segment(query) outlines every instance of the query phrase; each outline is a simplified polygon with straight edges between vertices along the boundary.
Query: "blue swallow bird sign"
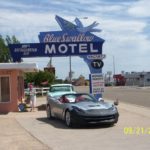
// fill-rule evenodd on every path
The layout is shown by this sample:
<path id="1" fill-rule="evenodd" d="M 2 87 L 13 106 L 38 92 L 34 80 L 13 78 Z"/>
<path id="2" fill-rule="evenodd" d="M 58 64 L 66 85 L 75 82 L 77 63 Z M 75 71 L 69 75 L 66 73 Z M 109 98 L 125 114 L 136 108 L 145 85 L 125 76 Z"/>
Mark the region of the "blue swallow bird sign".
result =
<path id="1" fill-rule="evenodd" d="M 66 20 L 61 17 L 56 15 L 55 19 L 59 25 L 62 30 L 60 31 L 56 31 L 40 32 L 39 37 L 40 43 L 32 43 L 10 44 L 9 47 L 10 51 L 14 62 L 19 61 L 22 59 L 20 58 L 29 57 L 53 57 L 74 56 L 78 56 L 82 58 L 87 64 L 91 73 L 90 76 L 91 81 L 90 82 L 90 92 L 92 93 L 94 87 L 92 87 L 92 80 L 91 75 L 94 74 L 101 74 L 103 65 L 102 58 L 103 57 L 102 52 L 102 46 L 104 42 L 103 38 L 98 37 L 91 32 L 100 32 L 101 30 L 94 27 L 98 27 L 98 23 L 94 21 L 91 25 L 84 27 L 81 21 L 77 18 L 75 18 L 75 24 Z M 95 96 L 97 98 L 101 96 L 101 92 L 97 92 Z"/>

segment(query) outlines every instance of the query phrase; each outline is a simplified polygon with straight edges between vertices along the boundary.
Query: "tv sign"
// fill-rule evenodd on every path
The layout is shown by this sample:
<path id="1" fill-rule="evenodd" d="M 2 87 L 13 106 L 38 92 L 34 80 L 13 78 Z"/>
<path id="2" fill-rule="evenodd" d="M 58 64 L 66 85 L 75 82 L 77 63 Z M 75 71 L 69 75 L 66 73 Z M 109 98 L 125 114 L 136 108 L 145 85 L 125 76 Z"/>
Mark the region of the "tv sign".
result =
<path id="1" fill-rule="evenodd" d="M 91 62 L 91 66 L 96 69 L 99 69 L 103 67 L 104 65 L 103 61 L 101 60 L 94 60 Z"/>

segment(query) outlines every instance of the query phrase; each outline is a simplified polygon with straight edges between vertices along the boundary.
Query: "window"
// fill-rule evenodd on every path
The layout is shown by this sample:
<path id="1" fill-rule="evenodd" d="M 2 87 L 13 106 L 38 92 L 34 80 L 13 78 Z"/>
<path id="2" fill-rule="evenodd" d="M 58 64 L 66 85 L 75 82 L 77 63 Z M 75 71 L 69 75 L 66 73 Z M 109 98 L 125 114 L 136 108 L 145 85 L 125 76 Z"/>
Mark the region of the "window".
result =
<path id="1" fill-rule="evenodd" d="M 10 100 L 10 88 L 9 81 L 9 77 L 0 77 L 0 102 L 9 102 Z"/>
<path id="2" fill-rule="evenodd" d="M 150 79 L 148 77 L 147 82 L 150 82 Z"/>

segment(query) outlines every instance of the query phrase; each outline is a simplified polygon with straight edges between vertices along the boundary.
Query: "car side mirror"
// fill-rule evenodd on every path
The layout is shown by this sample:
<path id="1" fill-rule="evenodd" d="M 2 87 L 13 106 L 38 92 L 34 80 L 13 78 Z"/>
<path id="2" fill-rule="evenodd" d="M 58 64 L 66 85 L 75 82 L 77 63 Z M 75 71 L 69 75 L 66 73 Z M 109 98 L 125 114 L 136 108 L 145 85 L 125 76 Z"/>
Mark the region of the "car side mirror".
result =
<path id="1" fill-rule="evenodd" d="M 100 97 L 98 100 L 100 102 L 104 102 L 104 99 Z"/>

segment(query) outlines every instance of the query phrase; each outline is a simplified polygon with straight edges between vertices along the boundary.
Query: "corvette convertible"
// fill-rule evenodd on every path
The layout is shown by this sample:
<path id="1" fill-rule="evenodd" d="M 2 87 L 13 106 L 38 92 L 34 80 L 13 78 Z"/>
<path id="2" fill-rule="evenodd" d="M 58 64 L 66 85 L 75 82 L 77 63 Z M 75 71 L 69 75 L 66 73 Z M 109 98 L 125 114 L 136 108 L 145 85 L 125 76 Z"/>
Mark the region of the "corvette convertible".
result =
<path id="1" fill-rule="evenodd" d="M 54 97 L 47 97 L 47 102 L 46 107 L 47 117 L 48 119 L 57 118 L 64 120 L 65 124 L 69 127 L 71 127 L 75 125 L 84 124 L 92 124 L 103 123 L 111 125 L 117 123 L 119 115 L 118 111 L 115 105 L 114 104 L 103 101 L 97 101 L 92 95 L 84 93 L 71 93 L 69 94 L 65 94 L 59 97 L 58 96 Z"/>

